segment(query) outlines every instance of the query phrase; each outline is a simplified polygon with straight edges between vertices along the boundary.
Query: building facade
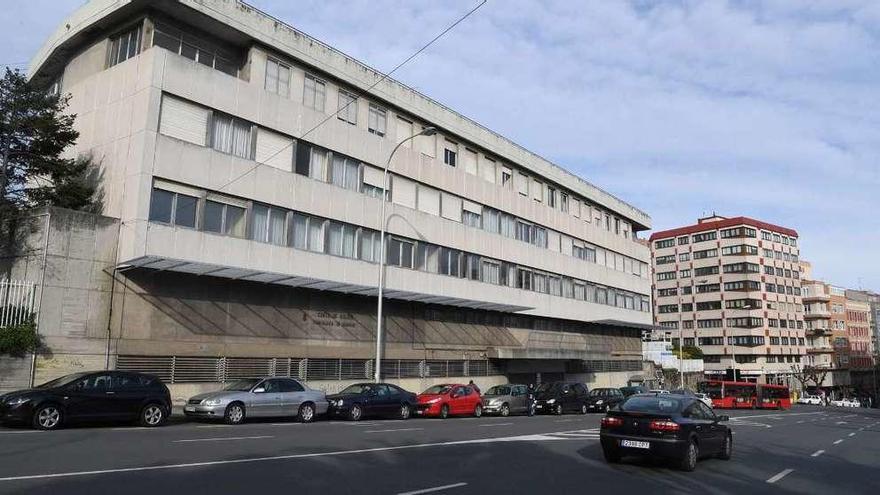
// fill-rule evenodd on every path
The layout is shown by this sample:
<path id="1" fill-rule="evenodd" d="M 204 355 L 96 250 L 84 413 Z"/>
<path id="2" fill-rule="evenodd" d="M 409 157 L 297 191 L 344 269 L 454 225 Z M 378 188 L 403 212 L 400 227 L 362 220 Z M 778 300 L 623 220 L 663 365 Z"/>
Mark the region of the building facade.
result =
<path id="1" fill-rule="evenodd" d="M 800 365 L 806 349 L 804 318 L 801 300 L 798 236 L 794 230 L 744 217 L 729 218 L 714 216 L 700 219 L 693 225 L 654 233 L 650 236 L 653 265 L 655 323 L 679 336 L 683 345 L 702 348 L 707 375 L 719 375 L 735 368 L 745 380 L 772 381 L 790 376 L 794 367 Z"/>
<path id="2" fill-rule="evenodd" d="M 872 336 L 872 308 L 869 298 L 869 294 L 862 291 L 852 290 L 845 290 L 845 310 L 846 344 L 849 355 L 849 365 L 851 369 L 863 370 L 872 368 L 874 364 L 874 344 Z"/>
<path id="3" fill-rule="evenodd" d="M 112 309 L 106 333 L 94 338 L 71 336 L 62 319 L 41 321 L 41 334 L 58 348 L 38 370 L 68 370 L 71 362 L 106 355 L 109 366 L 150 370 L 164 375 L 186 369 L 182 382 L 214 381 L 261 370 L 319 380 L 368 378 L 373 372 L 379 257 L 386 259 L 386 343 L 382 374 L 389 379 L 428 379 L 457 376 L 508 377 L 534 381 L 570 375 L 592 382 L 624 380 L 626 373 L 641 373 L 640 331 L 651 324 L 649 250 L 637 241 L 637 233 L 651 227 L 649 215 L 429 98 L 243 2 L 227 0 L 143 1 L 91 0 L 66 20 L 32 61 L 30 80 L 69 95 L 81 136 L 74 153 L 90 153 L 100 162 L 105 216 L 120 220 L 112 272 Z M 382 167 L 400 142 L 385 182 Z M 385 254 L 380 251 L 380 229 L 388 230 Z M 79 358 L 59 363 L 66 349 Z M 379 218 L 383 199 L 388 201 L 386 218 Z"/>

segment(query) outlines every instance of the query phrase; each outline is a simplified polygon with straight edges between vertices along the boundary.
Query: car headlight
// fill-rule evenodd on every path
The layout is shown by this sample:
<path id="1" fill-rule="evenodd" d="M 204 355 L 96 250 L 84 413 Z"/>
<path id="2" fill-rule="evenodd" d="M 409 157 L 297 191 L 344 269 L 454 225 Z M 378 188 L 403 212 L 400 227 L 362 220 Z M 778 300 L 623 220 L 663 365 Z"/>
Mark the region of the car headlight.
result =
<path id="1" fill-rule="evenodd" d="M 597 405 L 601 405 L 603 404 L 603 400 L 599 399 L 601 400 L 597 400 L 595 404 Z"/>
<path id="2" fill-rule="evenodd" d="M 431 399 L 426 403 L 432 403 L 430 404 L 436 403 L 442 400 L 438 397 L 436 398 Z"/>
<path id="3" fill-rule="evenodd" d="M 552 404 L 556 402 L 556 399 L 550 399 L 546 401 L 547 403 L 548 404 Z"/>
<path id="4" fill-rule="evenodd" d="M 208 400 L 203 400 L 203 404 L 207 406 L 217 406 L 222 404 L 222 399 L 206 399 Z"/>
<path id="5" fill-rule="evenodd" d="M 344 400 L 343 399 L 339 399 L 335 401 L 335 405 L 336 407 L 340 407 L 343 406 L 344 402 Z"/>
<path id="6" fill-rule="evenodd" d="M 10 406 L 18 406 L 23 404 L 29 401 L 31 399 L 27 397 L 19 397 L 10 400 L 6 403 Z"/>

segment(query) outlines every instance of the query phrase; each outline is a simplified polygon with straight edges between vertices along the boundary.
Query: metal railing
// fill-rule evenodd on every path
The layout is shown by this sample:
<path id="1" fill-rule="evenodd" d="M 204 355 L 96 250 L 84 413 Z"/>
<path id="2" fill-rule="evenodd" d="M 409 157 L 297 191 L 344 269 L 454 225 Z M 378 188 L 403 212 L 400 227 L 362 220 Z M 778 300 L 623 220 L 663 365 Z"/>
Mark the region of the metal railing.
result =
<path id="1" fill-rule="evenodd" d="M 372 379 L 375 362 L 371 359 L 295 358 L 198 357 L 188 356 L 145 356 L 119 355 L 115 366 L 118 370 L 142 372 L 156 375 L 166 383 L 224 383 L 239 379 L 273 376 L 297 378 L 303 381 L 318 380 L 340 381 L 345 380 L 368 380 Z M 472 360 L 392 360 L 382 361 L 382 376 L 386 379 L 417 378 L 475 377 L 503 374 L 498 364 L 486 359 Z"/>
<path id="2" fill-rule="evenodd" d="M 32 282 L 2 279 L 0 282 L 0 328 L 8 327 L 18 325 L 25 322 L 34 316 L 36 301 L 36 284 Z"/>

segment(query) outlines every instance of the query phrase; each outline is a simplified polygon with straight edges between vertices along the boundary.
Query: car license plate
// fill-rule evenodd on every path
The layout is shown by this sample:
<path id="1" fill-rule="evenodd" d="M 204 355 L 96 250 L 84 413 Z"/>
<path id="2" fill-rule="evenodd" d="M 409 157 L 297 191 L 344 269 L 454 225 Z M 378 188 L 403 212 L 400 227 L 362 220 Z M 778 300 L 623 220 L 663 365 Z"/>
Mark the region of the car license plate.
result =
<path id="1" fill-rule="evenodd" d="M 543 405 L 536 405 L 536 409 L 542 409 L 543 407 Z"/>
<path id="2" fill-rule="evenodd" d="M 193 412 L 195 411 L 195 407 L 193 406 L 185 406 L 185 411 L 188 412 Z"/>
<path id="3" fill-rule="evenodd" d="M 641 441 L 625 440 L 621 440 L 621 446 L 624 447 L 636 448 L 645 449 L 650 449 L 650 443 L 648 442 Z"/>

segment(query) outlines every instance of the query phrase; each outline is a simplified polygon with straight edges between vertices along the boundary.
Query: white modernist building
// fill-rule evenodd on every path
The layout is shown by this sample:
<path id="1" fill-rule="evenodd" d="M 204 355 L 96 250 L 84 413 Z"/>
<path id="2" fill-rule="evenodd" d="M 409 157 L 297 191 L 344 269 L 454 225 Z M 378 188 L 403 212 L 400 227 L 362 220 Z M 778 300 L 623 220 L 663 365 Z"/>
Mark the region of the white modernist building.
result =
<path id="1" fill-rule="evenodd" d="M 643 212 L 458 113 L 251 6 L 235 0 L 91 0 L 64 21 L 32 61 L 31 81 L 68 95 L 81 136 L 74 153 L 90 153 L 100 164 L 105 216 L 119 219 L 107 328 L 72 335 L 61 318 L 45 317 L 40 331 L 58 349 L 52 360 L 75 354 L 84 363 L 93 355 L 121 368 L 151 370 L 177 383 L 208 382 L 267 371 L 317 380 L 370 378 L 375 341 L 378 259 L 386 257 L 387 358 L 381 374 L 390 380 L 466 377 L 537 380 L 576 374 L 589 382 L 626 381 L 622 374 L 641 372 L 640 330 L 651 324 L 650 249 L 637 241 L 637 232 L 650 228 L 650 218 Z M 390 162 L 388 191 L 383 185 L 383 167 L 394 146 L 428 127 L 438 132 L 403 143 Z M 386 254 L 378 250 L 383 196 L 388 200 Z"/>

